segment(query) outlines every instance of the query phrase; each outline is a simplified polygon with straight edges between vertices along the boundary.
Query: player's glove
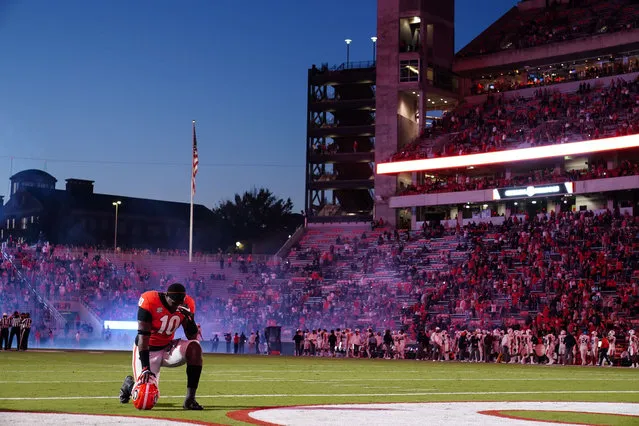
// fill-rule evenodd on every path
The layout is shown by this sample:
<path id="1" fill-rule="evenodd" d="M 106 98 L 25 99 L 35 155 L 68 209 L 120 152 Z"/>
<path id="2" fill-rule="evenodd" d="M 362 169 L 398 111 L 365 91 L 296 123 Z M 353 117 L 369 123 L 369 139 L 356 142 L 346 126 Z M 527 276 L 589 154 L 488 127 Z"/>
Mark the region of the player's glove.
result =
<path id="1" fill-rule="evenodd" d="M 144 368 L 139 376 L 138 375 L 137 382 L 140 383 L 149 383 L 150 381 L 154 381 L 156 377 L 154 373 L 149 369 L 148 368 Z"/>
<path id="2" fill-rule="evenodd" d="M 193 321 L 194 317 L 194 314 L 190 311 L 189 307 L 184 305 L 180 305 L 179 307 L 178 305 L 177 311 L 183 314 L 188 321 Z"/>

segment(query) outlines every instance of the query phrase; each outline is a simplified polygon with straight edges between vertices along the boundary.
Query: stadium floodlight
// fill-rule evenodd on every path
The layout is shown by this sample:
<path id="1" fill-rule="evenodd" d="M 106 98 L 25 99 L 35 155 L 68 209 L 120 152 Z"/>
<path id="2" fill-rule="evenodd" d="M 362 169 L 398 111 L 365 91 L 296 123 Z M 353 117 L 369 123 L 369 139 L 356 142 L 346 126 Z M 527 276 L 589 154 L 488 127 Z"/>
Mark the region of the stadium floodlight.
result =
<path id="1" fill-rule="evenodd" d="M 112 202 L 112 205 L 115 206 L 115 215 L 114 236 L 114 254 L 117 250 L 117 240 L 118 220 L 118 213 L 119 207 L 122 203 L 120 200 Z"/>
<path id="2" fill-rule="evenodd" d="M 372 36 L 371 39 L 373 47 L 373 61 L 376 61 L 376 43 L 378 38 L 376 36 Z"/>
<path id="3" fill-rule="evenodd" d="M 377 174 L 383 175 L 399 173 L 481 166 L 491 164 L 509 163 L 557 157 L 586 154 L 639 147 L 639 135 L 624 136 L 578 142 L 535 147 L 456 156 L 382 163 L 377 165 Z"/>
<path id="4" fill-rule="evenodd" d="M 352 40 L 347 38 L 346 40 L 345 38 L 346 48 L 346 67 L 347 69 L 350 68 L 350 45 L 352 41 Z"/>

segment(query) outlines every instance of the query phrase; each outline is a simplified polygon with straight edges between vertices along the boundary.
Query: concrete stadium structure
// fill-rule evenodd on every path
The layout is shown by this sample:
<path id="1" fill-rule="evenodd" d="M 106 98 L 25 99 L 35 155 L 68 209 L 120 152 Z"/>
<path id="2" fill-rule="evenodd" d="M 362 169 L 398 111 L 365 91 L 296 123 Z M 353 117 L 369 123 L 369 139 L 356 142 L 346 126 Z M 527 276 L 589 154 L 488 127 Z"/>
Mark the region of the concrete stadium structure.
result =
<path id="1" fill-rule="evenodd" d="M 318 163 L 310 135 L 307 147 L 307 212 L 310 221 L 341 221 L 382 218 L 389 224 L 417 230 L 423 221 L 446 220 L 450 226 L 478 220 L 500 221 L 509 216 L 565 210 L 633 209 L 636 205 L 639 179 L 631 170 L 638 156 L 635 140 L 637 112 L 628 106 L 635 93 L 634 83 L 639 71 L 639 31 L 637 27 L 639 8 L 633 1 L 526 0 L 517 4 L 458 53 L 454 52 L 454 2 L 378 0 L 376 61 L 363 69 L 376 104 L 368 116 L 368 133 L 357 127 L 353 137 L 367 138 L 363 153 L 351 154 L 352 139 L 341 145 L 330 160 L 342 163 L 330 182 L 313 182 L 313 169 Z M 437 171 L 425 163 L 399 163 L 404 160 L 431 159 L 494 151 L 516 150 L 534 147 L 545 147 L 540 157 L 527 157 L 528 151 L 509 153 L 519 161 L 500 160 L 498 153 L 489 161 L 458 166 L 444 161 Z M 601 139 L 596 148 L 563 154 L 553 151 L 553 145 Z M 330 80 L 339 87 L 341 79 L 350 80 L 355 72 L 348 63 L 332 69 Z M 355 201 L 354 192 L 339 191 L 343 185 L 369 191 L 374 207 L 366 200 Z M 447 191 L 448 186 L 482 180 L 481 189 Z M 309 76 L 309 124 L 314 116 L 316 99 Z M 361 108 L 365 105 L 350 100 L 342 102 L 342 115 Z M 633 140 L 617 150 L 608 138 L 622 135 Z M 317 196 L 316 186 L 334 190 L 333 198 Z M 552 189 L 526 190 L 529 186 L 552 184 Z M 374 155 L 374 179 L 363 169 L 369 166 Z M 506 191 L 517 196 L 498 196 Z M 487 134 L 485 125 L 495 123 Z M 519 127 L 518 117 L 527 124 Z M 565 185 L 555 192 L 555 184 Z"/>

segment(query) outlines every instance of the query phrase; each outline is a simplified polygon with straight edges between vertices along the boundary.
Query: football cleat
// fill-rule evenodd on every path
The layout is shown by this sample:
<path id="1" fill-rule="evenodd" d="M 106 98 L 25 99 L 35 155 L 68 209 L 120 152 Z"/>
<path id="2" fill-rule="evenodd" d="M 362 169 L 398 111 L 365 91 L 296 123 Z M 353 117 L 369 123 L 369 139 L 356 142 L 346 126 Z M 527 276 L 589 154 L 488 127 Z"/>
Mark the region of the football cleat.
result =
<path id="1" fill-rule="evenodd" d="M 201 410 L 205 409 L 193 398 L 189 398 L 191 399 L 187 399 L 184 401 L 183 408 L 186 410 Z"/>
<path id="2" fill-rule="evenodd" d="M 119 398 L 121 403 L 124 404 L 129 402 L 131 396 L 131 392 L 135 383 L 134 384 L 134 380 L 132 376 L 126 376 L 121 388 Z"/>
<path id="3" fill-rule="evenodd" d="M 134 387 L 131 393 L 131 397 L 133 401 L 133 405 L 139 410 L 150 410 L 155 406 L 159 398 L 159 390 L 155 381 L 151 381 L 147 383 L 138 382 Z"/>

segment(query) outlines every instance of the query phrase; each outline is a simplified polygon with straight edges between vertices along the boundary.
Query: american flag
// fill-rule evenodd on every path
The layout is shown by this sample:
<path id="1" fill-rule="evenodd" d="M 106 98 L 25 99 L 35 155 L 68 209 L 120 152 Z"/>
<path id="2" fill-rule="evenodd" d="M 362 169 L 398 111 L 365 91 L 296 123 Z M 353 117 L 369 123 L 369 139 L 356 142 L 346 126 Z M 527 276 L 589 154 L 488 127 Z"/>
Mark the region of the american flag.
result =
<path id="1" fill-rule="evenodd" d="M 195 126 L 195 121 L 193 121 L 193 147 L 192 170 L 192 194 L 195 194 L 195 179 L 198 171 L 199 159 L 197 147 L 196 133 Z"/>

